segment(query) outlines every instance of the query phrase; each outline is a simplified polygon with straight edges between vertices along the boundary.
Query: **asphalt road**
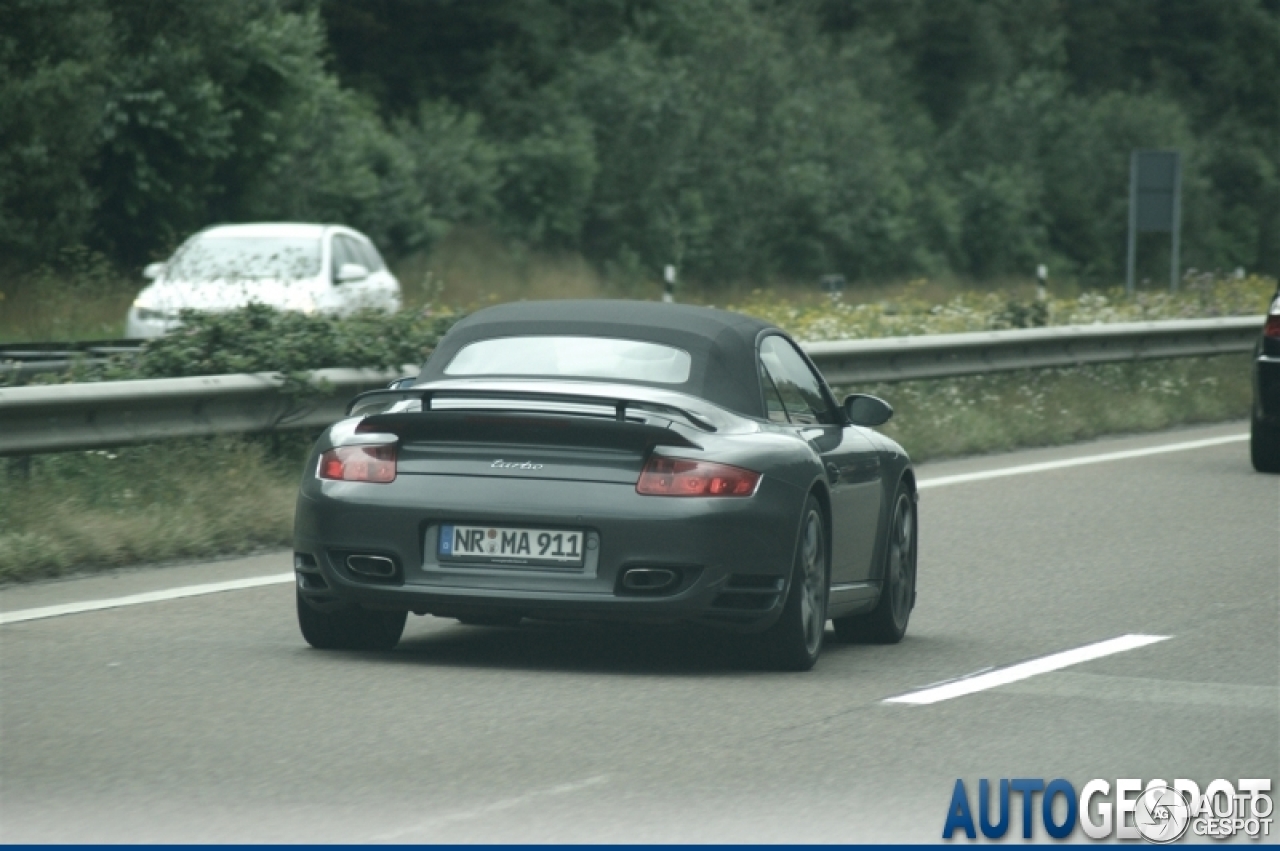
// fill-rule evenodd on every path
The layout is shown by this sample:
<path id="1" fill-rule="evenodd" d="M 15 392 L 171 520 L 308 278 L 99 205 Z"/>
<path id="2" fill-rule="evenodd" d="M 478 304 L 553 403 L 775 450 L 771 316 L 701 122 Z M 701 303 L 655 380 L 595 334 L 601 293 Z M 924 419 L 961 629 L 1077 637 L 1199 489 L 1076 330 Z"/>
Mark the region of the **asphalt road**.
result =
<path id="1" fill-rule="evenodd" d="M 0 625 L 0 839 L 7 841 L 938 841 L 956 778 L 1068 778 L 1078 790 L 1092 778 L 1280 778 L 1280 478 L 1253 474 L 1244 441 L 1216 446 L 932 487 L 922 492 L 919 602 L 906 641 L 891 647 L 829 645 L 816 669 L 804 675 L 754 671 L 722 639 L 652 630 L 533 624 L 514 629 L 465 627 L 447 619 L 411 618 L 400 648 L 387 654 L 320 652 L 306 647 L 294 626 L 292 587 L 283 584 Z M 0 612 L 288 571 L 288 553 L 245 560 L 111 575 L 0 590 Z M 1130 634 L 1169 636 L 1168 640 L 931 705 L 899 705 L 884 700 L 943 681 Z M 1242 433 L 1236 424 L 924 466 L 924 480 Z"/>

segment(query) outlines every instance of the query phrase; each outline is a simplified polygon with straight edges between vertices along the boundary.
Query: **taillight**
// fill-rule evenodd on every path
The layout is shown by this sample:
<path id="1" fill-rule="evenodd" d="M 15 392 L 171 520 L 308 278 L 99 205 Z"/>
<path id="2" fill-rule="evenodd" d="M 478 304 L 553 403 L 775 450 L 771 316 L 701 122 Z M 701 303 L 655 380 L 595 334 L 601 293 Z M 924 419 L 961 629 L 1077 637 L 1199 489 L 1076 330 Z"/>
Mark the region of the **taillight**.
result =
<path id="1" fill-rule="evenodd" d="M 1265 337 L 1274 338 L 1280 338 L 1280 295 L 1272 303 L 1270 307 L 1263 333 Z"/>
<path id="2" fill-rule="evenodd" d="M 752 496 L 761 478 L 760 473 L 728 465 L 710 462 L 658 456 L 652 456 L 643 470 L 636 487 L 637 492 L 643 495 L 668 496 Z"/>
<path id="3" fill-rule="evenodd" d="M 338 447 L 322 452 L 317 475 L 323 479 L 377 483 L 391 483 L 396 477 L 396 448 L 394 444 L 362 445 Z"/>

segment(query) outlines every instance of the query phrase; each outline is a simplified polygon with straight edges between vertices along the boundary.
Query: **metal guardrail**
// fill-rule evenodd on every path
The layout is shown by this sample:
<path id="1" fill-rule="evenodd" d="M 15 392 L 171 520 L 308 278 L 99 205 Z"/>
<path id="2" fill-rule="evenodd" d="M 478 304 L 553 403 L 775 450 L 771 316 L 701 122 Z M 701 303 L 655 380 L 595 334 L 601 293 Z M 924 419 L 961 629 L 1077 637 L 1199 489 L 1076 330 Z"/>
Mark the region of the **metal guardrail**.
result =
<path id="1" fill-rule="evenodd" d="M 59 373 L 67 371 L 74 363 L 100 363 L 115 355 L 131 355 L 140 352 L 144 341 L 131 339 L 114 340 L 38 343 L 0 344 L 0 379 L 9 380 L 17 379 L 19 383 L 31 376 L 44 373 Z"/>
<path id="2" fill-rule="evenodd" d="M 278 373 L 267 373 L 0 388 L 0 456 L 103 448 L 173 438 L 326 426 L 341 418 L 351 397 L 363 391 L 387 386 L 387 382 L 406 373 L 350 369 L 321 369 L 311 374 L 317 392 L 302 395 L 287 392 L 285 379 Z"/>
<path id="3" fill-rule="evenodd" d="M 131 352 L 139 351 L 146 341 L 142 339 L 126 338 L 118 339 L 60 342 L 42 342 L 0 343 L 0 361 L 11 359 L 33 359 L 67 357 L 85 354 L 98 354 L 100 350 Z"/>
<path id="4" fill-rule="evenodd" d="M 1016 370 L 1250 352 L 1260 335 L 1265 316 L 1063 326 L 942 335 L 894 337 L 863 340 L 807 343 L 803 347 L 831 385 L 836 385 L 956 377 Z"/>
<path id="5" fill-rule="evenodd" d="M 342 417 L 347 401 L 357 393 L 376 388 L 415 369 L 407 366 L 403 373 L 348 369 L 322 369 L 312 375 L 323 392 L 301 396 L 286 391 L 284 378 L 273 373 L 0 388 L 0 456 L 99 448 L 171 438 L 326 426 Z M 1014 370 L 1248 352 L 1255 346 L 1264 318 L 1235 318 L 1056 327 L 976 333 L 811 343 L 803 346 L 830 383 L 836 386 L 962 376 Z"/>

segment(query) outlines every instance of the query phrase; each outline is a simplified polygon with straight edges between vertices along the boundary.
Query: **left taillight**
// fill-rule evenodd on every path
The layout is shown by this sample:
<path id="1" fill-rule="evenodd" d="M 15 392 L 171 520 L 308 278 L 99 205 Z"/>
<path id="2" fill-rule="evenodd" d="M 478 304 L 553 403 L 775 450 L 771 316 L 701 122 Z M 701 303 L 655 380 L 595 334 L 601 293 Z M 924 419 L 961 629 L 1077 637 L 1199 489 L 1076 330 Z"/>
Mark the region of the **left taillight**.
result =
<path id="1" fill-rule="evenodd" d="M 652 456 L 644 467 L 636 487 L 637 492 L 643 495 L 664 496 L 744 497 L 753 495 L 761 477 L 760 473 L 728 465 L 705 461 L 657 456 Z"/>
<path id="2" fill-rule="evenodd" d="M 392 444 L 362 445 L 336 447 L 321 453 L 317 475 L 323 479 L 375 483 L 391 483 L 396 477 L 396 446 Z"/>

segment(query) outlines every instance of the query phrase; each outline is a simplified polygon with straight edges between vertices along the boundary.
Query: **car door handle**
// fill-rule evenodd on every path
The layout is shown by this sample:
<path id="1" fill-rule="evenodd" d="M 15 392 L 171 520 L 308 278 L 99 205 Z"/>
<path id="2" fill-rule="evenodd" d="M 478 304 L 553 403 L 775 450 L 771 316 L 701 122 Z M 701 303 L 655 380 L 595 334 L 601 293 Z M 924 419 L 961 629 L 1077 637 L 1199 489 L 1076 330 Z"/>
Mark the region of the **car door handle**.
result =
<path id="1" fill-rule="evenodd" d="M 831 483 L 836 483 L 840 477 L 840 470 L 838 466 L 832 462 L 828 462 L 826 466 L 826 470 Z"/>

